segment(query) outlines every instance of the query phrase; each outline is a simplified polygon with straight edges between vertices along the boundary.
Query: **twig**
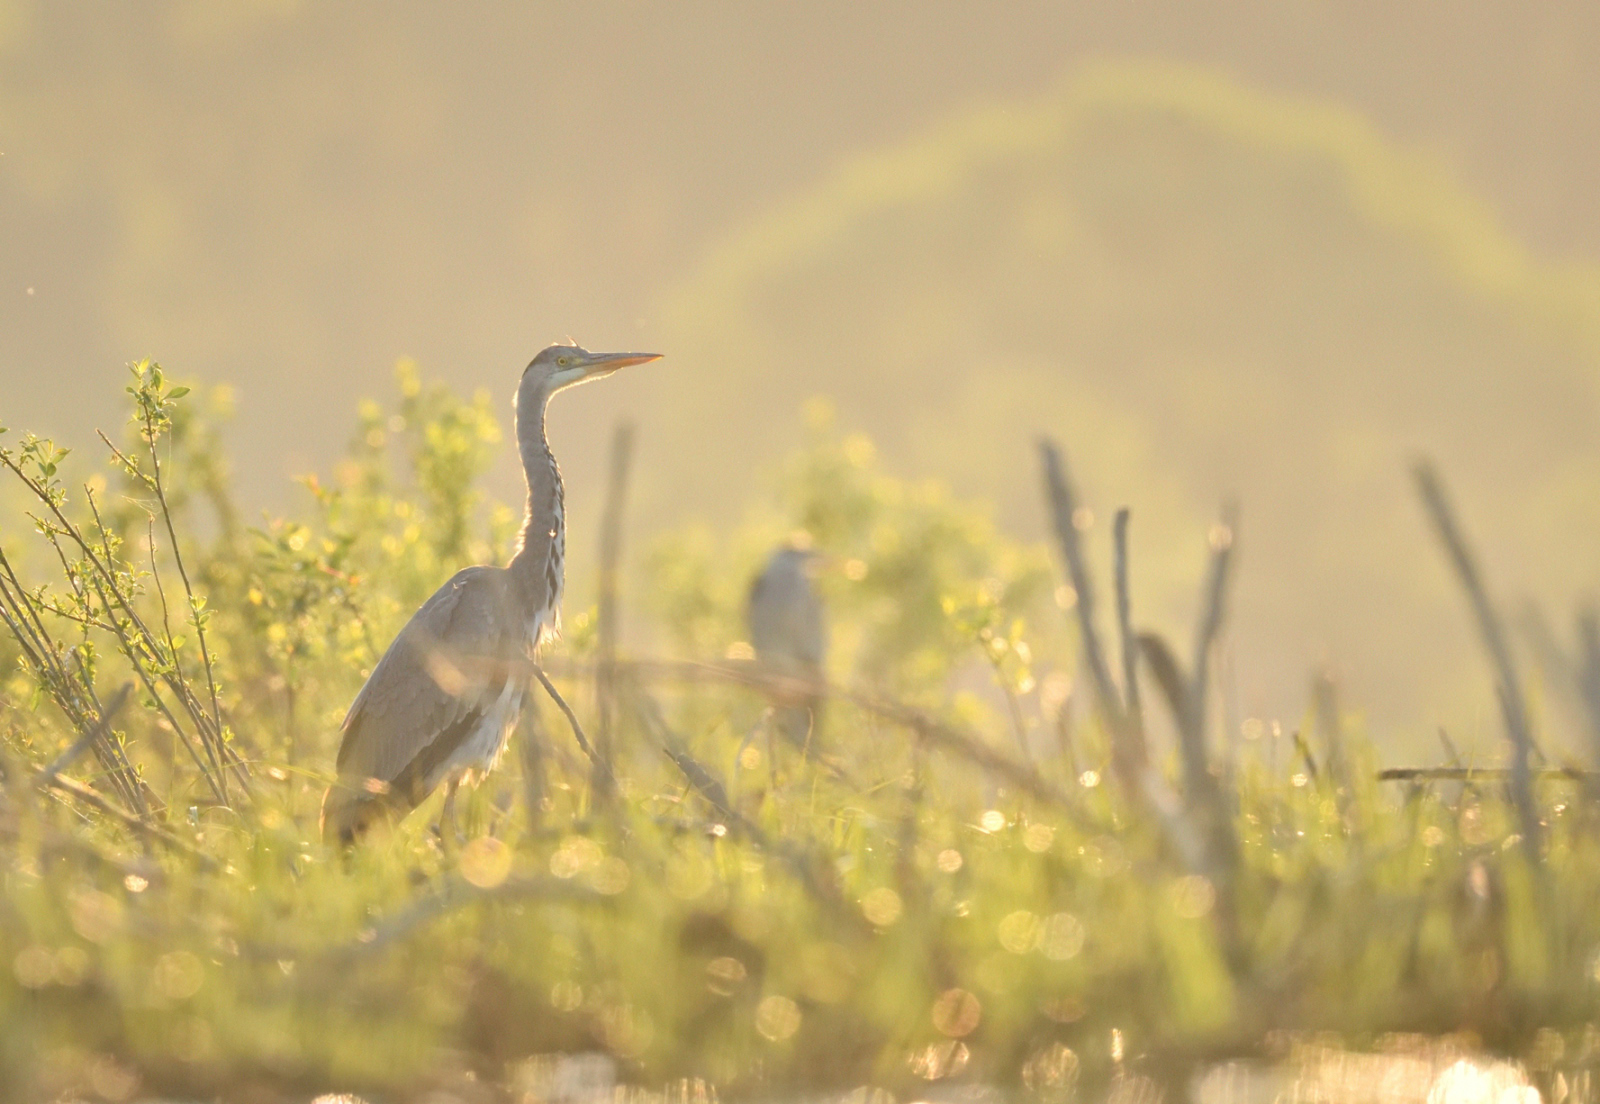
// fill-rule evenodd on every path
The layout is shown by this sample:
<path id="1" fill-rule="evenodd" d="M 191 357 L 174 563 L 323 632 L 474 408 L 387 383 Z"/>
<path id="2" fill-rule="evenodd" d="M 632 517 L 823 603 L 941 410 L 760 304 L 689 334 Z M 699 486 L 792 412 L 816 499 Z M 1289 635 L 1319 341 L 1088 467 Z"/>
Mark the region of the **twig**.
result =
<path id="1" fill-rule="evenodd" d="M 539 665 L 534 663 L 528 663 L 529 669 L 564 714 L 578 743 L 597 771 L 604 771 L 609 777 L 609 784 L 615 785 L 615 777 L 609 762 L 600 758 L 586 737 L 579 721 L 574 712 Z"/>
<path id="2" fill-rule="evenodd" d="M 407 937 L 420 927 L 460 909 L 486 901 L 538 898 L 599 901 L 603 896 L 570 880 L 539 875 L 514 877 L 492 888 L 479 888 L 458 877 L 451 877 L 440 887 L 419 897 L 386 921 L 369 929 L 364 938 L 330 949 L 325 956 L 335 962 L 342 962 L 367 956 Z M 263 957 L 279 958 L 293 957 L 297 952 L 283 948 L 257 948 L 255 952 Z"/>
<path id="3" fill-rule="evenodd" d="M 537 828 L 542 818 L 547 787 L 543 745 L 546 737 L 542 720 L 537 708 L 523 709 L 517 734 L 520 763 L 522 771 L 523 791 L 529 830 Z"/>
<path id="4" fill-rule="evenodd" d="M 1355 797 L 1351 767 L 1345 749 L 1337 686 L 1331 671 L 1323 670 L 1317 675 L 1313 690 L 1314 709 L 1317 729 L 1323 745 L 1327 770 L 1334 792 L 1334 798 L 1342 819 L 1350 830 L 1352 841 L 1359 847 L 1360 835 L 1354 829 L 1351 818 Z"/>
<path id="5" fill-rule="evenodd" d="M 78 732 L 91 727 L 102 712 L 93 698 L 92 682 L 80 659 L 76 677 L 63 664 L 61 646 L 53 639 L 38 613 L 43 600 L 29 594 L 22 586 L 8 560 L 0 552 L 0 614 L 41 683 L 49 688 L 52 698 Z M 142 815 L 149 813 L 146 789 L 120 745 L 96 742 L 93 750 L 119 796 Z M 59 544 L 52 536 L 49 541 L 62 561 L 67 580 L 80 601 L 86 599 L 80 581 L 71 570 Z M 47 607 L 54 614 L 65 615 L 52 604 Z"/>
<path id="6" fill-rule="evenodd" d="M 1540 862 L 1542 831 L 1530 781 L 1531 732 L 1517 674 L 1497 615 L 1483 585 L 1478 568 L 1462 534 L 1436 471 L 1425 461 L 1413 469 L 1421 499 L 1469 599 L 1483 641 L 1496 674 L 1503 713 L 1513 751 L 1509 782 L 1512 800 L 1518 814 L 1524 848 L 1531 862 Z"/>
<path id="7" fill-rule="evenodd" d="M 40 773 L 39 783 L 42 787 L 62 793 L 111 817 L 142 836 L 156 841 L 195 860 L 203 869 L 210 870 L 216 867 L 215 861 L 175 835 L 120 807 L 87 785 L 67 777 L 58 775 L 47 779 Z"/>
<path id="8" fill-rule="evenodd" d="M 1029 742 L 1026 719 L 1017 696 L 1006 677 L 1000 658 L 990 653 L 989 657 L 997 685 L 1008 706 L 1008 716 L 1018 748 L 1020 758 L 1025 762 L 1033 763 L 1033 756 Z"/>
<path id="9" fill-rule="evenodd" d="M 40 773 L 41 780 L 47 784 L 105 735 L 109 734 L 111 722 L 126 702 L 133 688 L 133 682 L 124 683 L 101 712 L 99 720 L 85 732 L 76 741 Z"/>
<path id="10" fill-rule="evenodd" d="M 1186 764 L 1192 772 L 1191 782 L 1196 781 L 1201 773 L 1208 773 L 1208 759 L 1205 748 L 1206 708 L 1210 682 L 1210 659 L 1225 613 L 1225 601 L 1237 525 L 1237 509 L 1230 504 L 1224 507 L 1220 521 L 1213 529 L 1210 540 L 1212 552 L 1202 615 L 1197 626 L 1187 704 L 1190 714 L 1187 724 Z"/>
<path id="11" fill-rule="evenodd" d="M 1320 774 L 1313 750 L 1300 730 L 1296 729 L 1292 734 L 1292 741 L 1305 766 L 1309 779 L 1313 782 L 1317 781 Z"/>
<path id="12" fill-rule="evenodd" d="M 599 593 L 597 619 L 598 662 L 596 680 L 596 750 L 601 759 L 608 763 L 612 760 L 614 699 L 616 690 L 615 663 L 619 633 L 618 588 L 619 565 L 626 492 L 633 448 L 633 426 L 624 420 L 616 426 L 612 441 L 609 475 L 601 527 L 599 555 Z M 596 769 L 591 784 L 600 801 L 610 800 L 613 777 L 609 770 Z"/>
<path id="13" fill-rule="evenodd" d="M 203 662 L 212 709 L 212 719 L 219 742 L 222 730 L 219 701 L 211 656 L 200 611 L 196 606 L 194 592 L 184 563 L 171 512 L 165 493 L 154 428 L 151 424 L 149 410 L 145 407 L 145 421 L 152 462 L 151 484 L 156 494 L 171 544 L 173 560 L 182 581 Z"/>
<path id="14" fill-rule="evenodd" d="M 1003 754 L 979 738 L 936 719 L 915 708 L 882 697 L 848 690 L 822 681 L 774 674 L 757 664 L 642 661 L 620 662 L 619 668 L 641 677 L 662 676 L 693 681 L 717 680 L 754 688 L 770 695 L 807 695 L 845 702 L 873 715 L 908 729 L 932 745 L 951 751 L 1034 797 L 1061 809 L 1074 822 L 1099 834 L 1104 827 L 1087 821 L 1078 802 L 1028 765 Z"/>
<path id="15" fill-rule="evenodd" d="M 1448 781 L 1506 781 L 1513 778 L 1515 770 L 1502 768 L 1450 767 L 1428 768 L 1388 768 L 1378 772 L 1377 777 L 1379 781 L 1408 781 L 1425 780 Z M 1575 768 L 1549 768 L 1530 771 L 1528 776 L 1533 780 L 1551 780 L 1588 781 L 1600 779 L 1600 771 L 1586 770 Z"/>
<path id="16" fill-rule="evenodd" d="M 208 766 L 188 733 L 178 721 L 156 687 L 155 682 L 144 664 L 135 658 L 135 646 L 121 626 L 116 629 L 117 637 L 151 699 L 177 735 L 220 804 L 227 804 L 225 791 L 219 787 L 216 775 Z M 92 583 L 102 603 L 109 608 L 110 604 L 105 594 L 101 580 L 93 578 Z M 203 734 L 201 740 L 202 747 L 206 746 Z"/>
<path id="17" fill-rule="evenodd" d="M 1050 439 L 1040 439 L 1039 445 L 1046 488 L 1047 503 L 1057 541 L 1076 597 L 1074 605 L 1079 623 L 1081 643 L 1102 712 L 1112 735 L 1113 763 L 1120 781 L 1129 792 L 1136 794 L 1142 790 L 1141 779 L 1148 757 L 1141 734 L 1131 727 L 1112 679 L 1094 624 L 1094 597 L 1092 583 L 1083 557 L 1075 520 L 1078 508 L 1060 451 Z"/>
<path id="18" fill-rule="evenodd" d="M 653 698 L 635 683 L 632 696 L 642 721 L 689 783 L 713 808 L 728 830 L 736 832 L 759 848 L 774 855 L 788 866 L 808 893 L 831 912 L 858 927 L 864 924 L 863 918 L 847 906 L 836 884 L 819 874 L 822 864 L 792 841 L 771 839 L 761 828 L 732 807 L 726 789 L 714 773 L 691 754 L 683 741 L 666 722 Z"/>
<path id="19" fill-rule="evenodd" d="M 1131 598 L 1129 576 L 1128 530 L 1130 511 L 1125 506 L 1116 512 L 1113 528 L 1114 580 L 1123 675 L 1123 691 L 1126 710 L 1131 723 L 1142 731 L 1142 711 L 1137 679 L 1138 648 L 1131 624 Z"/>
<path id="20" fill-rule="evenodd" d="M 142 681 L 176 732 L 183 734 L 184 742 L 220 804 L 228 805 L 226 781 L 221 775 L 220 758 L 207 731 L 204 716 L 185 683 L 168 672 L 162 672 L 160 676 L 193 722 L 201 747 L 215 766 L 209 766 L 199 757 L 182 728 L 160 697 L 146 668 L 149 663 L 166 666 L 156 647 L 156 638 L 117 583 L 107 529 L 92 495 L 86 489 L 86 500 L 100 532 L 104 562 L 81 534 L 72 529 L 67 532 L 97 571 L 91 579 L 97 595 L 115 625 L 117 610 L 121 612 L 137 635 L 132 640 L 120 626 L 116 633 L 124 653 L 138 672 Z M 65 517 L 56 509 L 56 517 L 65 524 Z"/>

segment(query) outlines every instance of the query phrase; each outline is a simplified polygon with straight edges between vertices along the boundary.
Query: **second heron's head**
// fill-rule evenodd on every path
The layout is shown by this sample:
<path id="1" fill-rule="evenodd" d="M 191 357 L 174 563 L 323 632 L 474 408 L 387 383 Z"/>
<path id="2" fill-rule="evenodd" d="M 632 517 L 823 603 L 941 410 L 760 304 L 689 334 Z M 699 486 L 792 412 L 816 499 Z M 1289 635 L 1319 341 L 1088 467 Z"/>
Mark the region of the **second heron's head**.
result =
<path id="1" fill-rule="evenodd" d="M 660 358 L 661 354 L 649 353 L 594 353 L 574 345 L 552 345 L 539 352 L 525 369 L 518 394 L 519 406 L 524 395 L 532 390 L 541 392 L 547 396 L 567 387 L 604 376 L 624 367 L 653 361 Z"/>

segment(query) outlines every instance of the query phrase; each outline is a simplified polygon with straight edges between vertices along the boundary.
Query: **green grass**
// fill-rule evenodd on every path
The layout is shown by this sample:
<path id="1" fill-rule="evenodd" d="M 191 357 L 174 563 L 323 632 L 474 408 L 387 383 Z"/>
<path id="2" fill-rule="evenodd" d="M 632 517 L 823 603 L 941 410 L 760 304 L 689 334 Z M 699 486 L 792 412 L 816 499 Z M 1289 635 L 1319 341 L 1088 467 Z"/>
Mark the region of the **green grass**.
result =
<path id="1" fill-rule="evenodd" d="M 620 796 L 596 802 L 587 763 L 558 711 L 541 699 L 499 772 L 465 801 L 466 846 L 444 847 L 433 830 L 439 799 L 344 855 L 321 844 L 315 821 L 340 718 L 364 675 L 414 607 L 460 564 L 503 558 L 515 518 L 474 489 L 500 436 L 483 400 L 466 403 L 404 371 L 395 409 L 363 408 L 346 463 L 308 490 L 299 513 L 246 529 L 229 502 L 212 398 L 185 394 L 147 363 L 135 367 L 133 431 L 108 473 L 77 472 L 55 446 L 25 437 L 0 457 L 29 487 L 35 534 L 13 513 L 3 530 L 0 720 L 0 1076 L 7 1100 L 165 1093 L 267 1099 L 341 1089 L 403 1100 L 438 1085 L 511 1083 L 538 1056 L 601 1050 L 631 1083 L 653 1090 L 702 1082 L 727 1099 L 874 1086 L 914 1099 L 934 1080 L 978 1081 L 1062 1101 L 1135 1073 L 1177 1090 L 1206 1061 L 1274 1055 L 1321 1031 L 1360 1047 L 1393 1032 L 1458 1033 L 1502 1054 L 1587 1063 L 1600 943 L 1600 833 L 1580 782 L 1541 782 L 1539 855 L 1519 845 L 1519 814 L 1492 782 L 1402 787 L 1381 782 L 1355 724 L 1331 708 L 1299 734 L 1211 735 L 1210 783 L 1184 787 L 1176 755 L 1156 754 L 1154 792 L 1175 794 L 1170 809 L 1123 783 L 1088 680 L 1074 687 L 1080 643 L 1051 553 L 1007 539 L 973 506 L 880 473 L 868 442 L 840 435 L 824 420 L 731 537 L 687 530 L 655 539 L 624 586 L 674 662 L 620 657 L 613 740 Z M 762 736 L 763 697 L 736 661 L 744 585 L 774 540 L 806 529 L 836 565 L 822 580 L 834 626 L 830 701 L 814 759 Z M 585 725 L 594 727 L 595 612 L 569 597 L 567 638 L 545 661 Z M 134 688 L 103 740 L 46 785 L 44 769 L 89 729 L 125 682 Z M 1146 678 L 1144 713 L 1166 708 Z"/>

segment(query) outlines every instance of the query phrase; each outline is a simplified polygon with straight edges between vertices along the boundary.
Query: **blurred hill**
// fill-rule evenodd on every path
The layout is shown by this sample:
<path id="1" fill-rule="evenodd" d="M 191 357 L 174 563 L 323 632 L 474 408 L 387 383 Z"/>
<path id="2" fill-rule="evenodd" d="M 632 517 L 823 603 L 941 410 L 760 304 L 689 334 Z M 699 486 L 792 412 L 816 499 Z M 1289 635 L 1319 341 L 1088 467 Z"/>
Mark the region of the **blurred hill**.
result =
<path id="1" fill-rule="evenodd" d="M 939 475 L 962 493 L 993 501 L 1014 531 L 1042 533 L 1032 442 L 1039 431 L 1062 436 L 1100 517 L 1124 502 L 1135 507 L 1137 605 L 1165 629 L 1191 623 L 1206 524 L 1223 498 L 1244 503 L 1243 570 L 1234 620 L 1242 709 L 1294 716 L 1309 670 L 1330 660 L 1385 722 L 1437 719 L 1494 732 L 1493 706 L 1461 608 L 1416 510 L 1406 470 L 1415 456 L 1434 456 L 1455 481 L 1502 595 L 1538 594 L 1560 610 L 1600 579 L 1600 271 L 1537 263 L 1428 160 L 1397 151 L 1351 112 L 1269 98 L 1212 75 L 1164 65 L 1098 66 L 1042 100 L 962 115 L 922 139 L 857 162 L 732 240 L 671 302 L 668 344 L 695 376 L 659 374 L 640 384 L 660 415 L 645 501 L 745 502 L 750 469 L 727 466 L 721 450 L 768 460 L 801 432 L 788 413 L 814 393 L 835 398 L 843 424 L 868 431 L 903 472 Z M 699 449 L 712 425 L 722 447 Z"/>

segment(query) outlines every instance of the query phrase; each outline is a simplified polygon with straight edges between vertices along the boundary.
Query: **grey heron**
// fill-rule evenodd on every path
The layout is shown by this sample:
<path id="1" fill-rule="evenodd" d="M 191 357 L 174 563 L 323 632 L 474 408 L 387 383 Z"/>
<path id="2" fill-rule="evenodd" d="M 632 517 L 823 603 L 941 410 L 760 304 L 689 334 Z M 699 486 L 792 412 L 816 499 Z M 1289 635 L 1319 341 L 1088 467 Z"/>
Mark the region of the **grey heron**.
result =
<path id="1" fill-rule="evenodd" d="M 564 577 L 564 509 L 562 477 L 544 431 L 549 397 L 564 388 L 659 358 L 660 354 L 592 353 L 572 345 L 555 345 L 542 350 L 524 370 L 515 397 L 516 436 L 527 485 L 526 512 L 516 550 L 506 567 L 473 566 L 454 574 L 410 619 L 376 665 L 351 706 L 342 726 L 336 778 L 322 801 L 322 829 L 326 839 L 349 842 L 378 817 L 404 817 L 442 783 L 449 784 L 447 804 L 461 780 L 480 777 L 494 766 L 519 715 L 528 681 L 527 665 L 544 639 L 557 633 Z"/>
<path id="2" fill-rule="evenodd" d="M 823 604 L 812 583 L 821 558 L 812 548 L 793 543 L 776 549 L 750 587 L 747 605 L 747 628 L 758 662 L 773 675 L 811 682 L 821 681 L 828 640 Z M 774 694 L 774 718 L 779 732 L 793 744 L 810 749 L 820 711 L 820 699 L 813 693 Z"/>

